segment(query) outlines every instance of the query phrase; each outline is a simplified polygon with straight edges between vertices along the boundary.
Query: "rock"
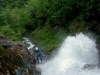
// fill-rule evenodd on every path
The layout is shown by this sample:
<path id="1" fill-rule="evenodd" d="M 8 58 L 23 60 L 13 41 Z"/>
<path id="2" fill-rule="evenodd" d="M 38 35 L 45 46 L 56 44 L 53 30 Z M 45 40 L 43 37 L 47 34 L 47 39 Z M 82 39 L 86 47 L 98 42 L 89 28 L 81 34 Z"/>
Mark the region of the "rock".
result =
<path id="1" fill-rule="evenodd" d="M 4 47 L 5 48 L 11 47 L 11 45 L 10 41 L 6 40 L 0 40 L 0 45 Z"/>
<path id="2" fill-rule="evenodd" d="M 83 69 L 95 69 L 95 68 L 99 69 L 100 67 L 100 63 L 96 64 L 85 64 L 83 67 Z"/>
<path id="3" fill-rule="evenodd" d="M 0 34 L 0 39 L 7 39 L 7 38 L 4 34 Z"/>
<path id="4" fill-rule="evenodd" d="M 98 51 L 99 61 L 100 64 L 100 42 L 96 42 L 97 46 L 96 46 Z"/>
<path id="5" fill-rule="evenodd" d="M 4 39 L 2 40 L 0 40 L 0 45 L 4 47 L 5 49 L 16 50 L 22 50 L 29 54 L 31 53 L 29 52 L 28 49 L 25 44 L 19 41 L 10 41 L 6 39 L 7 40 Z"/>
<path id="6" fill-rule="evenodd" d="M 2 68 L 1 61 L 0 63 L 0 68 Z"/>
<path id="7" fill-rule="evenodd" d="M 25 44 L 19 41 L 11 41 L 8 39 L 6 39 L 6 37 L 2 35 L 0 35 L 0 46 L 2 46 L 1 49 L 3 46 L 4 50 L 0 50 L 0 75 L 6 75 L 4 74 L 9 75 L 15 75 L 14 72 L 15 74 L 15 70 L 19 68 L 24 66 L 25 64 L 29 62 L 31 58 L 30 53 L 28 50 L 28 49 Z"/>
<path id="8" fill-rule="evenodd" d="M 15 50 L 15 49 L 20 50 L 22 50 L 28 53 L 29 55 L 30 53 L 28 49 L 25 44 L 19 41 L 13 41 L 12 40 L 10 49 Z"/>
<path id="9" fill-rule="evenodd" d="M 36 68 L 35 65 L 36 65 L 34 59 L 33 62 L 29 63 L 33 65 L 33 68 L 31 69 L 30 70 L 31 66 L 29 68 L 28 65 L 26 67 L 22 67 L 24 66 L 30 62 L 33 57 L 33 55 L 32 57 L 28 49 L 25 44 L 19 41 L 11 41 L 2 36 L 0 36 L 0 45 L 4 48 L 6 48 L 4 50 L 0 50 L 0 75 L 6 75 L 4 74 L 9 75 L 14 75 L 20 70 L 23 68 L 25 68 L 25 70 L 23 69 L 22 71 L 24 72 L 20 72 L 20 75 L 39 75 L 41 72 L 38 70 L 34 68 Z"/>

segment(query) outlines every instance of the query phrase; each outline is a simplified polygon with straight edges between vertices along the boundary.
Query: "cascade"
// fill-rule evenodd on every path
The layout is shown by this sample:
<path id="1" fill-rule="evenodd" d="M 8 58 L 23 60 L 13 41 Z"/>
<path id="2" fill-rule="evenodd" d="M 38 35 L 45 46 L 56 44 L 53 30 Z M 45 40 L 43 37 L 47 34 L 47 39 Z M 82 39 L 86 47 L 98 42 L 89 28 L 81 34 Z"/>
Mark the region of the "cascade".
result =
<path id="1" fill-rule="evenodd" d="M 27 42 L 29 44 L 28 48 L 29 50 L 35 46 L 33 43 L 32 45 L 32 43 L 28 38 L 24 37 L 23 40 L 23 42 Z"/>
<path id="2" fill-rule="evenodd" d="M 98 55 L 98 49 L 97 51 L 95 40 L 88 37 L 88 36 L 81 33 L 79 34 L 78 34 L 75 36 L 69 36 L 64 40 L 62 44 L 57 51 L 53 56 L 53 57 L 46 62 L 38 65 L 39 69 L 40 67 L 42 71 L 41 70 L 41 75 L 100 75 L 100 69 L 94 68 L 96 69 L 90 70 L 92 69 L 88 70 L 89 69 L 85 70 L 84 71 L 83 66 L 86 64 L 96 64 L 100 61 L 97 60 L 99 60 Z"/>

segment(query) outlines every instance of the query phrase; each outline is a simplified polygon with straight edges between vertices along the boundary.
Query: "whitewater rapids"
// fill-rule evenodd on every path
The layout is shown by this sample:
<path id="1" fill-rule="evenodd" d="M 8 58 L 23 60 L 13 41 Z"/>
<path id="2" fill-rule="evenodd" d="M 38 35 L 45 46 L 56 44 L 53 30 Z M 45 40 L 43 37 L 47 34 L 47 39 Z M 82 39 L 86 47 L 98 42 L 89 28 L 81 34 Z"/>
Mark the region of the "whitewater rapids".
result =
<path id="1" fill-rule="evenodd" d="M 86 64 L 97 64 L 99 59 L 98 56 L 98 50 L 96 48 L 96 44 L 94 39 L 90 39 L 88 36 L 81 33 L 79 34 L 78 34 L 75 36 L 68 36 L 64 41 L 60 47 L 57 51 L 57 53 L 52 57 L 53 58 L 49 60 L 42 64 L 38 65 L 39 69 L 40 67 L 42 71 L 41 70 L 41 75 L 100 75 L 100 69 L 86 70 L 83 69 L 83 66 Z"/>

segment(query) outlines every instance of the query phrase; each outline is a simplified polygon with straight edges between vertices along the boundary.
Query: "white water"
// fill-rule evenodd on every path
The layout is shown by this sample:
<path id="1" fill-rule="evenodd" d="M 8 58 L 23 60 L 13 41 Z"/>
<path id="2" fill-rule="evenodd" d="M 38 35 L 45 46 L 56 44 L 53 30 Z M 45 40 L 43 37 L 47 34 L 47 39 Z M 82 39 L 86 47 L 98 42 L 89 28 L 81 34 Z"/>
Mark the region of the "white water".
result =
<path id="1" fill-rule="evenodd" d="M 46 62 L 42 64 L 38 65 L 42 70 L 42 73 L 40 74 L 45 75 L 100 75 L 100 69 L 87 70 L 83 70 L 84 63 L 85 64 L 97 64 L 98 62 L 98 52 L 96 48 L 95 40 L 90 39 L 85 35 L 81 33 L 73 37 L 72 36 L 68 36 L 64 41 L 61 46 L 58 50 L 57 54 L 51 59 Z"/>
<path id="2" fill-rule="evenodd" d="M 31 49 L 36 45 L 32 44 L 32 43 L 29 39 L 24 37 L 23 40 L 23 42 L 27 42 L 29 44 L 28 49 L 29 50 Z"/>

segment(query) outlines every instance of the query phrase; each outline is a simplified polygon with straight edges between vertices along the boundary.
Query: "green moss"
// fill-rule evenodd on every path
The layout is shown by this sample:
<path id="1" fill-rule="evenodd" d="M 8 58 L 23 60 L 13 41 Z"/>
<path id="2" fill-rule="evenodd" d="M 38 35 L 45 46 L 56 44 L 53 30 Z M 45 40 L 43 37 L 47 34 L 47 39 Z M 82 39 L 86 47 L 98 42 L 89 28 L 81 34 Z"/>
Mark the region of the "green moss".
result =
<path id="1" fill-rule="evenodd" d="M 8 37 L 10 40 L 17 41 L 20 39 L 19 36 L 15 35 L 9 35 Z"/>
<path id="2" fill-rule="evenodd" d="M 0 50 L 5 50 L 5 48 L 2 48 L 4 47 L 0 45 Z"/>

